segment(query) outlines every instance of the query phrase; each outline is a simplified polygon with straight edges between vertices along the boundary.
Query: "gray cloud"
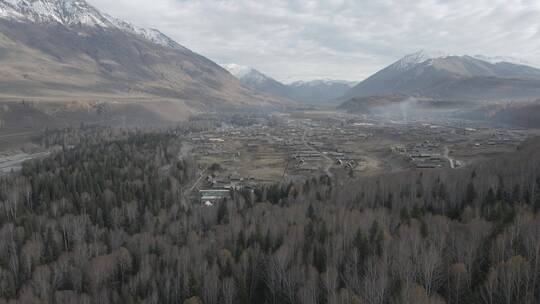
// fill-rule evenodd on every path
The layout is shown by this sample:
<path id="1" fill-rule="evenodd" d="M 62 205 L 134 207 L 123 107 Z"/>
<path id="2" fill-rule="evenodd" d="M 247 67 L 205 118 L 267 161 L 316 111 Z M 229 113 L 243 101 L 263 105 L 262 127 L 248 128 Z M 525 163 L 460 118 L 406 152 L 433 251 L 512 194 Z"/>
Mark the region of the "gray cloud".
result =
<path id="1" fill-rule="evenodd" d="M 151 0 L 88 0 L 96 7 L 110 14 L 140 26 L 157 28 L 185 46 L 219 63 L 232 62 L 253 67 L 281 81 L 306 80 L 317 78 L 328 78 L 352 80 L 361 80 L 404 55 L 421 49 L 456 54 L 481 54 L 489 56 L 513 56 L 540 65 L 540 2 L 536 0 L 329 0 L 322 1 L 304 0 Z"/>

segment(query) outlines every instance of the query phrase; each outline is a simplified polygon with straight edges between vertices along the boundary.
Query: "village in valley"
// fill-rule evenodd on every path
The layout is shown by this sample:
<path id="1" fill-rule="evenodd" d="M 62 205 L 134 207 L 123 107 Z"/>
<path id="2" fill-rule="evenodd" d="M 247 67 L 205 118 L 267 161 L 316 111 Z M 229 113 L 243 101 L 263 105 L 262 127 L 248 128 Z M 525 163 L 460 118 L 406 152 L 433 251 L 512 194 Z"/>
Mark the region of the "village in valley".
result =
<path id="1" fill-rule="evenodd" d="M 537 129 L 528 129 L 446 117 L 424 118 L 383 117 L 352 114 L 334 110 L 314 109 L 284 112 L 208 113 L 192 117 L 189 122 L 181 124 L 190 127 L 175 133 L 182 146 L 179 158 L 191 158 L 198 166 L 197 178 L 191 182 L 185 194 L 191 203 L 212 206 L 231 196 L 232 190 L 256 189 L 262 185 L 285 184 L 322 176 L 337 177 L 341 180 L 353 179 L 360 176 L 371 176 L 383 173 L 416 170 L 458 169 L 469 165 L 513 150 L 522 142 L 540 134 Z M 3 152 L 0 156 L 0 176 L 21 170 L 22 163 L 30 159 L 42 158 L 64 148 L 58 146 L 46 148 L 33 145 Z"/>
<path id="2" fill-rule="evenodd" d="M 536 135 L 536 131 L 516 128 L 496 127 L 483 123 L 451 119 L 434 121 L 414 120 L 409 121 L 380 119 L 336 112 L 330 113 L 322 111 L 304 111 L 267 115 L 250 114 L 231 119 L 218 114 L 206 115 L 198 120 L 211 122 L 215 127 L 205 131 L 190 133 L 184 137 L 186 152 L 194 156 L 200 168 L 201 176 L 192 187 L 191 199 L 204 205 L 211 206 L 230 196 L 232 190 L 253 189 L 262 184 L 286 183 L 324 175 L 329 176 L 337 175 L 346 178 L 407 170 L 434 170 L 442 168 L 458 169 L 467 165 L 514 149 L 528 138 Z"/>

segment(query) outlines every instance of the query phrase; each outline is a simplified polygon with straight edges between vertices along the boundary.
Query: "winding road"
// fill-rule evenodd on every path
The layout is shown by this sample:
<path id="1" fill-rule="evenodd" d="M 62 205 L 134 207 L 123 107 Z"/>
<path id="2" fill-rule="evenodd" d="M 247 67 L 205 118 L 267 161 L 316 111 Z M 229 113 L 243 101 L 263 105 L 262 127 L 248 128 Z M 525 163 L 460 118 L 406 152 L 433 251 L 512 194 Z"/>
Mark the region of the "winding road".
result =
<path id="1" fill-rule="evenodd" d="M 444 153 L 443 155 L 445 159 L 447 159 L 450 165 L 451 169 L 455 169 L 455 162 L 449 155 L 450 151 L 447 145 L 446 147 L 445 145 L 444 149 Z"/>
<path id="2" fill-rule="evenodd" d="M 302 140 L 304 143 L 305 147 L 309 150 L 319 153 L 328 163 L 326 167 L 325 166 L 323 170 L 329 177 L 333 177 L 333 175 L 330 171 L 330 170 L 333 165 L 334 161 L 329 157 L 325 154 L 321 152 L 315 148 L 310 145 L 309 144 L 306 137 L 307 137 L 307 130 L 305 130 L 303 135 Z"/>

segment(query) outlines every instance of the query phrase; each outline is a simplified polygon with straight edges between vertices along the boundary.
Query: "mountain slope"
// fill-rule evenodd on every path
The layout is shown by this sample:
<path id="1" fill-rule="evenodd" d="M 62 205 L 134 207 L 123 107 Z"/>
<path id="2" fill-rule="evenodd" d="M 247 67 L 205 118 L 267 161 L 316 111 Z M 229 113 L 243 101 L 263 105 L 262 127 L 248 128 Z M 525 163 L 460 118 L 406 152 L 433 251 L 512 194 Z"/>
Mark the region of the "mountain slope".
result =
<path id="1" fill-rule="evenodd" d="M 410 98 L 409 96 L 397 93 L 393 94 L 381 95 L 375 95 L 363 97 L 356 97 L 349 100 L 338 106 L 338 109 L 344 110 L 350 113 L 365 114 L 373 114 L 375 109 L 377 109 L 391 105 L 400 103 Z"/>
<path id="2" fill-rule="evenodd" d="M 242 84 L 257 91 L 292 100 L 307 103 L 323 103 L 337 98 L 342 96 L 355 84 L 350 82 L 337 80 L 326 80 L 300 81 L 294 82 L 290 84 L 284 84 L 252 68 L 232 63 L 223 65 L 230 73 L 240 80 Z"/>
<path id="3" fill-rule="evenodd" d="M 493 99 L 532 98 L 540 96 L 540 70 L 532 67 L 506 62 L 497 62 L 493 63 L 469 56 L 441 55 L 430 55 L 423 52 L 419 52 L 414 54 L 408 55 L 365 80 L 346 93 L 345 98 L 359 97 L 392 93 L 400 93 L 442 99 L 448 98 L 473 100 L 484 99 Z"/>
<path id="4" fill-rule="evenodd" d="M 157 30 L 140 29 L 128 23 L 103 14 L 82 0 L 0 0 L 0 91 L 0 97 L 7 99 L 31 98 L 35 99 L 98 100 L 120 101 L 125 100 L 170 100 L 194 109 L 201 109 L 214 106 L 255 105 L 253 106 L 280 104 L 278 99 L 260 94 L 244 87 L 224 69 L 211 61 L 181 46 Z"/>
<path id="5" fill-rule="evenodd" d="M 470 120 L 487 121 L 497 123 L 501 123 L 531 129 L 536 129 L 540 128 L 540 104 L 540 100 L 528 102 L 516 102 L 493 104 L 484 105 L 471 109 L 460 110 L 452 114 L 453 116 Z"/>

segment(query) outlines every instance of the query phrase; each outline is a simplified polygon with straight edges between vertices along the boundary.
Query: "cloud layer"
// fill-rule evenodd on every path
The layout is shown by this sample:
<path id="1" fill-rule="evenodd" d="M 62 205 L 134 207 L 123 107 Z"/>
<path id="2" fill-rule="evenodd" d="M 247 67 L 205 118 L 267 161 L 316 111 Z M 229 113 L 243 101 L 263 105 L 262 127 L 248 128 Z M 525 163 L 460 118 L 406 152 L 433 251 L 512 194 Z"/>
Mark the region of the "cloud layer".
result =
<path id="1" fill-rule="evenodd" d="M 156 28 L 173 38 L 179 43 L 219 63 L 236 63 L 253 67 L 281 81 L 306 80 L 320 78 L 328 78 L 358 81 L 405 55 L 421 49 L 431 51 L 442 51 L 446 53 L 495 56 L 513 56 L 540 65 L 540 0 L 327 0 L 323 1 L 303 0 L 151 0 L 88 0 L 95 6 L 103 11 L 141 26 Z"/>

